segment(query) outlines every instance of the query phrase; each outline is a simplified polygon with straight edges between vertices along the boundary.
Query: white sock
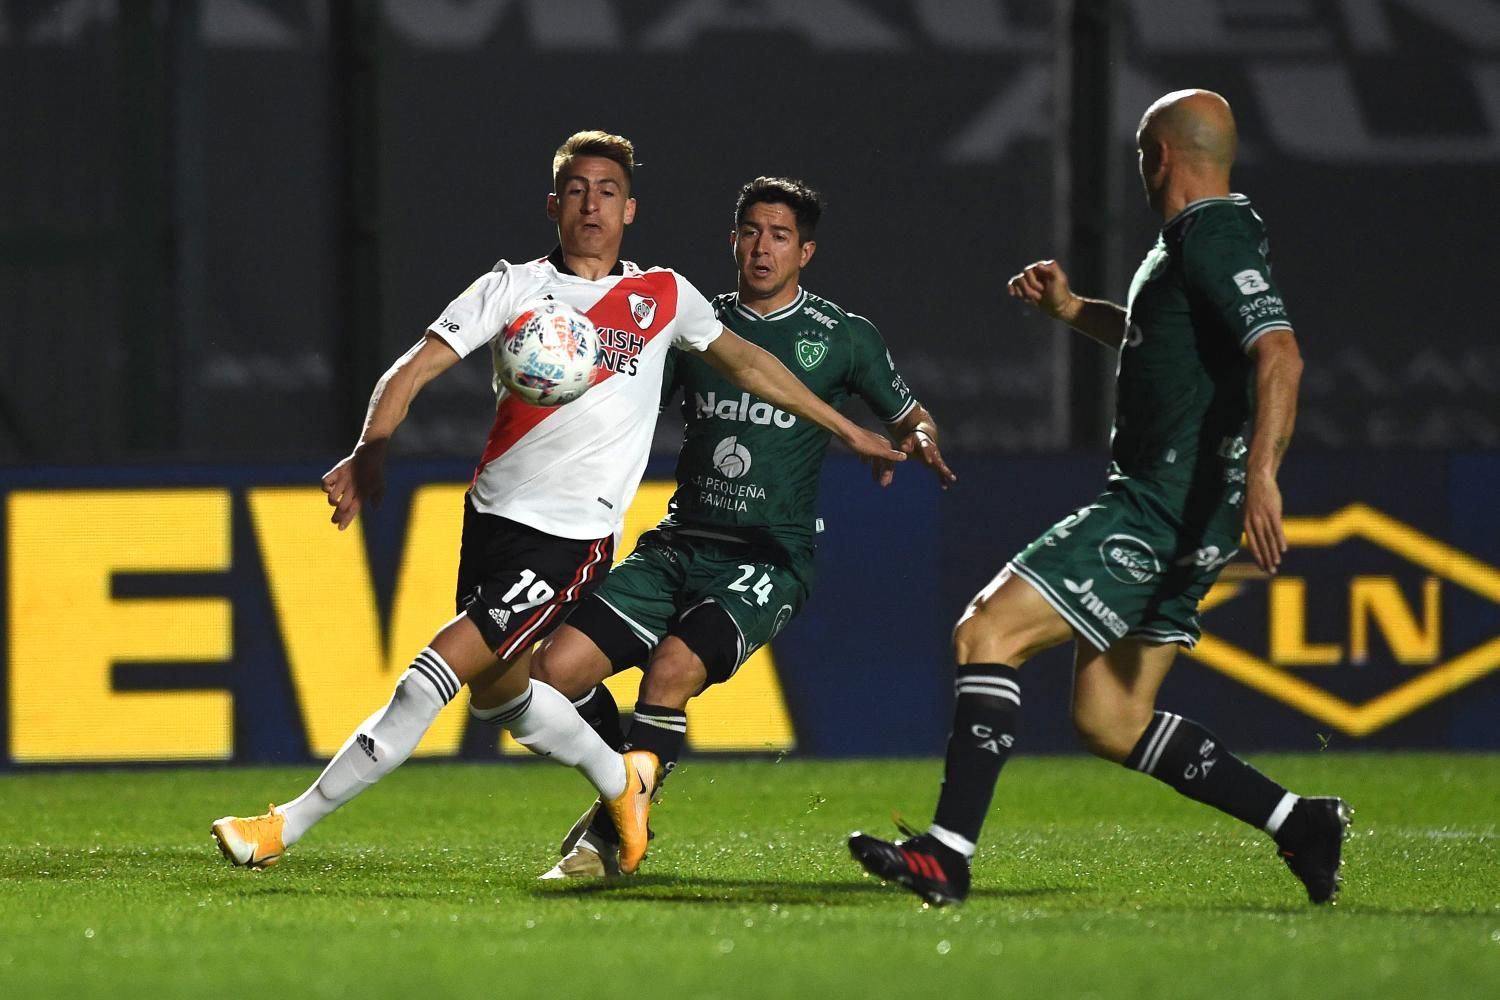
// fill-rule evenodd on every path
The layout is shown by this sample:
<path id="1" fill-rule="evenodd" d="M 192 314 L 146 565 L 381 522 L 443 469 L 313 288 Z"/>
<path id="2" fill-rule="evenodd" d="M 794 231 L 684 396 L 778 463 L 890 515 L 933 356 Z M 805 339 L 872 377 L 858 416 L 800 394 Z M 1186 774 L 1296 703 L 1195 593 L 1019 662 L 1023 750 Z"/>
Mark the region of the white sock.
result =
<path id="1" fill-rule="evenodd" d="M 622 755 L 610 748 L 594 729 L 585 722 L 567 698 L 550 685 L 532 679 L 526 692 L 506 704 L 488 710 L 470 709 L 473 716 L 508 729 L 516 741 L 533 752 L 577 769 L 591 782 L 604 798 L 611 799 L 622 793 L 626 786 L 626 773 Z"/>
<path id="2" fill-rule="evenodd" d="M 1279 830 L 1300 798 L 1296 795 L 1287 791 L 1283 796 L 1262 828 L 1274 838 Z"/>
<path id="3" fill-rule="evenodd" d="M 941 843 L 969 859 L 973 858 L 977 849 L 977 845 L 960 834 L 933 823 L 929 828 L 928 832 Z"/>
<path id="4" fill-rule="evenodd" d="M 283 845 L 290 847 L 315 824 L 395 769 L 408 758 L 443 707 L 456 695 L 461 683 L 446 663 L 432 648 L 425 648 L 398 680 L 390 702 L 363 722 L 337 752 L 317 780 L 299 797 L 275 810 L 284 816 Z"/>

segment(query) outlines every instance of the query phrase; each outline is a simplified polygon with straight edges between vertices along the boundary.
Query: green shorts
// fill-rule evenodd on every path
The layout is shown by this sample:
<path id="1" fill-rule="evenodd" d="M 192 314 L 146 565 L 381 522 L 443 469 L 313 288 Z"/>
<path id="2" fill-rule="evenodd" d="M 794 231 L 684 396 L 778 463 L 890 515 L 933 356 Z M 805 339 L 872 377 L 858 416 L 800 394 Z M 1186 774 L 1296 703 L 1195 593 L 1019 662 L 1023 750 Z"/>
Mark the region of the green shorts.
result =
<path id="1" fill-rule="evenodd" d="M 1194 527 L 1185 526 L 1179 502 L 1159 486 L 1124 479 L 1115 481 L 1091 503 L 1058 522 L 1013 558 L 1008 568 L 1031 585 L 1081 635 L 1101 651 L 1126 635 L 1157 643 L 1178 643 L 1192 649 L 1200 635 L 1196 609 L 1223 568 L 1237 553 L 1240 540 L 1239 511 L 1225 507 L 1208 518 L 1196 518 Z"/>
<path id="2" fill-rule="evenodd" d="M 809 594 L 803 578 L 782 562 L 768 560 L 766 551 L 732 543 L 654 530 L 643 535 L 634 551 L 611 570 L 596 595 L 650 649 L 671 633 L 678 620 L 705 603 L 715 603 L 731 620 L 737 633 L 725 676 L 710 676 L 713 681 L 727 680 L 752 653 L 773 639 L 802 608 Z"/>

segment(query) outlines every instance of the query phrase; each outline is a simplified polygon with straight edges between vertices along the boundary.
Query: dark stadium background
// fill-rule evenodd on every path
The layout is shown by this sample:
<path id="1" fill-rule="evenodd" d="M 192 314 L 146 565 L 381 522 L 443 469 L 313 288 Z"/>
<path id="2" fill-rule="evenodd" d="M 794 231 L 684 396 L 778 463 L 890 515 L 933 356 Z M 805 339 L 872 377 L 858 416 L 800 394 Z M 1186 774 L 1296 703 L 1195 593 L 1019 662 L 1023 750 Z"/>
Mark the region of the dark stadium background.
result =
<path id="1" fill-rule="evenodd" d="M 1275 665 L 1358 706 L 1463 659 L 1441 692 L 1372 732 L 1358 735 L 1184 658 L 1165 697 L 1209 719 L 1237 745 L 1307 749 L 1375 745 L 1495 747 L 1500 627 L 1500 345 L 1487 299 L 1500 265 L 1500 4 L 1486 0 L 1350 0 L 1341 4 L 1166 0 L 1026 4 L 993 0 L 512 0 L 25 2 L 0 2 L 0 491 L 309 483 L 351 444 L 373 380 L 471 280 L 498 259 L 541 256 L 553 243 L 543 210 L 552 149 L 576 128 L 617 130 L 637 142 L 639 214 L 625 256 L 678 268 L 709 294 L 731 287 L 727 237 L 736 187 L 759 173 L 798 175 L 824 190 L 830 203 L 806 285 L 877 322 L 911 385 L 936 414 L 960 485 L 943 497 L 913 468 L 889 497 L 876 496 L 851 460 L 831 461 L 824 496 L 830 524 L 814 603 L 776 648 L 800 749 L 833 755 L 936 752 L 947 724 L 946 631 L 967 596 L 1038 530 L 1087 498 L 1100 482 L 1111 360 L 1004 299 L 1006 277 L 1043 255 L 1070 263 L 1081 290 L 1117 298 L 1157 228 L 1134 179 L 1133 132 L 1141 110 L 1165 91 L 1203 85 L 1230 98 L 1242 132 L 1236 183 L 1269 222 L 1274 264 L 1308 362 L 1296 441 L 1285 472 L 1289 514 L 1318 517 L 1363 503 L 1443 544 L 1442 565 L 1413 563 L 1377 536 L 1293 551 L 1287 570 L 1308 579 L 1305 643 L 1347 647 L 1351 578 L 1395 579 L 1415 632 L 1441 630 L 1435 655 L 1405 663 L 1377 638 L 1364 662 Z M 166 668 L 133 683 L 233 690 L 237 760 L 306 757 L 247 529 L 235 522 L 250 555 L 221 577 L 176 576 L 114 595 L 221 593 L 235 601 L 236 653 L 195 680 Z M 481 444 L 491 400 L 484 363 L 471 360 L 427 391 L 398 438 L 395 509 L 370 523 L 372 554 L 396 548 L 401 497 L 431 472 L 460 481 Z M 1065 655 L 1028 670 L 1027 746 L 1067 750 Z M 1264 596 L 1227 605 L 1208 625 L 1259 657 L 1270 656 Z M 8 601 L 3 695 L 31 612 Z M 651 471 L 669 476 L 674 436 L 664 428 Z M 16 593 L 14 537 L 6 535 L 6 594 Z M 0 721 L 14 763 L 18 712 Z M 1423 605 L 1426 580 L 1437 579 L 1438 607 Z"/>

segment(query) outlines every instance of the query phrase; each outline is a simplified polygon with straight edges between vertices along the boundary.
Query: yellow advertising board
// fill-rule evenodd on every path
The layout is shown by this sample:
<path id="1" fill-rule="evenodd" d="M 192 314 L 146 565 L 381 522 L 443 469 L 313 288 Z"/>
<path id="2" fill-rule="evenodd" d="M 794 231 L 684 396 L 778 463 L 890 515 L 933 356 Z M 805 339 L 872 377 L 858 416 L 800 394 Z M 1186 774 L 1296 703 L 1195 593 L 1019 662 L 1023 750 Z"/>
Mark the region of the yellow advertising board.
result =
<path id="1" fill-rule="evenodd" d="M 235 587 L 224 576 L 223 597 L 128 597 L 115 594 L 118 575 L 227 574 L 247 560 L 259 560 L 309 750 L 315 757 L 330 757 L 359 722 L 388 699 L 395 680 L 441 624 L 451 618 L 464 486 L 440 483 L 418 487 L 410 499 L 404 546 L 396 571 L 388 616 L 381 614 L 360 523 L 341 533 L 329 526 L 326 500 L 318 487 L 251 487 L 241 492 L 255 547 L 232 552 L 236 491 L 224 488 L 14 491 L 8 495 L 6 523 L 10 757 L 17 763 L 165 760 L 222 760 L 234 757 L 234 696 L 230 690 L 121 690 L 115 679 L 115 667 L 132 663 L 235 666 L 240 697 L 259 680 L 235 659 Z M 689 749 L 751 751 L 789 749 L 796 743 L 770 647 L 755 652 L 730 684 L 713 688 L 689 705 Z M 627 515 L 619 556 L 629 552 L 637 536 L 663 516 L 672 483 L 645 483 Z M 467 721 L 466 700 L 461 696 L 441 714 L 416 753 L 427 756 L 456 754 Z M 633 705 L 639 672 L 629 670 L 610 681 L 621 706 Z"/>

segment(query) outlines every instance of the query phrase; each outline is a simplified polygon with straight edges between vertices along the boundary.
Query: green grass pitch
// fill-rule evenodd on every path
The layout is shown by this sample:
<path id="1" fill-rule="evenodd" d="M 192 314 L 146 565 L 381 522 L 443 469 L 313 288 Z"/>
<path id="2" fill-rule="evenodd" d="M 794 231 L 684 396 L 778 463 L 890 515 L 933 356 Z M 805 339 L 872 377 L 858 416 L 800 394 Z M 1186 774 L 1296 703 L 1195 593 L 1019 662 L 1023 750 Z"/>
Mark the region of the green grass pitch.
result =
<path id="1" fill-rule="evenodd" d="M 922 825 L 930 816 L 940 771 L 939 761 L 686 760 L 653 818 L 659 837 L 639 876 L 610 884 L 538 883 L 533 878 L 554 861 L 557 841 L 590 797 L 577 774 L 539 762 L 409 765 L 323 824 L 273 869 L 260 874 L 229 868 L 207 834 L 212 819 L 290 797 L 317 772 L 307 768 L 126 770 L 0 774 L 0 997 L 446 998 L 952 997 L 1351 998 L 1500 996 L 1500 759 L 1492 755 L 1335 754 L 1255 757 L 1268 772 L 1301 791 L 1343 794 L 1357 808 L 1342 900 L 1336 908 L 1311 908 L 1264 838 L 1144 777 L 1086 758 L 1018 758 L 1006 769 L 976 863 L 974 894 L 964 908 L 926 909 L 915 897 L 862 876 L 842 840 L 854 828 L 890 833 L 892 808 Z"/>

